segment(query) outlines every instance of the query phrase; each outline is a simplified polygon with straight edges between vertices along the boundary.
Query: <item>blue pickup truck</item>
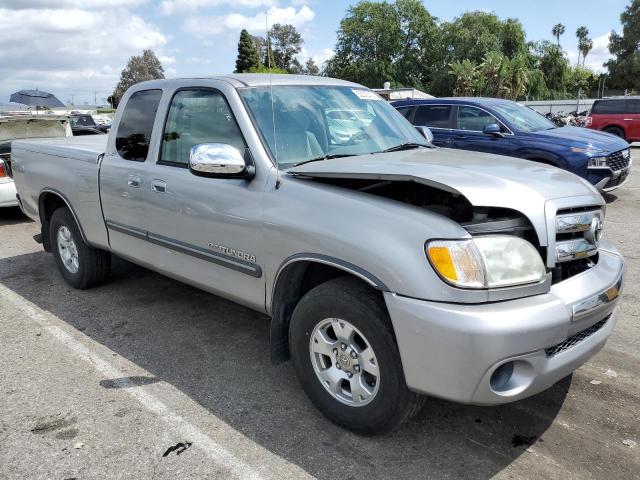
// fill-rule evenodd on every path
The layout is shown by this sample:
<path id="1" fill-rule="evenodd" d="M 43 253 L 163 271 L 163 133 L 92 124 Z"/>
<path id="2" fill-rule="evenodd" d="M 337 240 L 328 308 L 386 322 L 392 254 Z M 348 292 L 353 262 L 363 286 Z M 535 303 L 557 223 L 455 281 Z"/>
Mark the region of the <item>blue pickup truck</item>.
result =
<path id="1" fill-rule="evenodd" d="M 439 98 L 427 100 L 409 100 L 393 102 L 393 106 L 405 116 L 413 125 L 428 127 L 433 133 L 435 145 L 450 148 L 485 152 L 527 159 L 553 165 L 579 175 L 603 191 L 609 191 L 619 187 L 627 180 L 631 165 L 630 145 L 624 140 L 613 135 L 577 127 L 559 127 L 535 111 L 523 105 L 509 100 L 486 98 Z"/>

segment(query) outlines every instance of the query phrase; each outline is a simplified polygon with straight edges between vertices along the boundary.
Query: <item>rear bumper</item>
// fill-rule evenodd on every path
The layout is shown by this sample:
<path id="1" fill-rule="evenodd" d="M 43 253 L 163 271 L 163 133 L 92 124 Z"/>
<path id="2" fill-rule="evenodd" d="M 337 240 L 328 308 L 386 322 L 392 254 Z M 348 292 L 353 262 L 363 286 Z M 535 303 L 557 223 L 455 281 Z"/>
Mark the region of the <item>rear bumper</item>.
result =
<path id="1" fill-rule="evenodd" d="M 17 202 L 15 183 L 11 180 L 7 181 L 3 181 L 0 185 L 0 208 L 5 207 L 11 207 L 18 206 L 18 200 Z"/>
<path id="2" fill-rule="evenodd" d="M 549 293 L 515 300 L 477 305 L 446 304 L 413 299 L 386 292 L 385 297 L 396 335 L 408 387 L 415 391 L 463 403 L 490 405 L 506 403 L 530 396 L 546 389 L 575 370 L 603 347 L 617 320 L 617 304 L 623 276 L 623 259 L 612 246 L 603 242 L 598 265 L 588 271 L 553 286 Z"/>

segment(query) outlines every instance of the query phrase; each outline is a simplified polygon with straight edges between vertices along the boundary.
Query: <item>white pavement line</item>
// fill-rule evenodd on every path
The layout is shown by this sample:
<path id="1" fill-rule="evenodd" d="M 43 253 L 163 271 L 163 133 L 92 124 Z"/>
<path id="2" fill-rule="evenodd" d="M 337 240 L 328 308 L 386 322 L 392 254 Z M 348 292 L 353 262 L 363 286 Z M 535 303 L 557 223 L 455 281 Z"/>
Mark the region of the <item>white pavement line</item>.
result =
<path id="1" fill-rule="evenodd" d="M 179 431 L 182 436 L 193 442 L 194 447 L 200 448 L 219 466 L 226 469 L 236 476 L 241 479 L 262 479 L 261 475 L 195 426 L 173 412 L 163 403 L 153 396 L 143 391 L 141 387 L 121 389 L 135 399 L 147 409 L 156 415 L 163 421 Z M 6 287 L 0 283 L 0 296 L 17 309 L 21 311 L 74 353 L 79 358 L 93 365 L 96 370 L 107 378 L 117 378 L 127 376 L 123 372 L 86 347 L 71 335 L 49 321 L 47 316 L 52 315 Z"/>

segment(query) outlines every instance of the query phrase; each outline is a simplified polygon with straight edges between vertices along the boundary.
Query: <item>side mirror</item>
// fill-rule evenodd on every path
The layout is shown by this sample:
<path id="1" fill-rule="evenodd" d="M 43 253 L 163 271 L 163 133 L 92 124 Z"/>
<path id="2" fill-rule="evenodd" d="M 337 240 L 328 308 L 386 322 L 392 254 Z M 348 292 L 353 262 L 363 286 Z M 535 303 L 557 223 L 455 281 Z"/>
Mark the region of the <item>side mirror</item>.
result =
<path id="1" fill-rule="evenodd" d="M 433 143 L 434 138 L 433 134 L 429 128 L 425 126 L 417 126 L 415 127 L 419 132 L 429 143 Z"/>
<path id="2" fill-rule="evenodd" d="M 503 137 L 503 134 L 499 125 L 495 123 L 489 123 L 491 124 L 486 124 L 483 129 L 483 133 L 488 135 L 492 135 L 498 137 Z"/>
<path id="3" fill-rule="evenodd" d="M 243 155 L 238 149 L 228 144 L 216 143 L 202 144 L 193 146 L 190 152 L 189 167 L 192 173 L 196 175 L 212 177 L 234 177 L 249 178 L 253 176 L 254 172 L 254 167 L 247 164 Z"/>

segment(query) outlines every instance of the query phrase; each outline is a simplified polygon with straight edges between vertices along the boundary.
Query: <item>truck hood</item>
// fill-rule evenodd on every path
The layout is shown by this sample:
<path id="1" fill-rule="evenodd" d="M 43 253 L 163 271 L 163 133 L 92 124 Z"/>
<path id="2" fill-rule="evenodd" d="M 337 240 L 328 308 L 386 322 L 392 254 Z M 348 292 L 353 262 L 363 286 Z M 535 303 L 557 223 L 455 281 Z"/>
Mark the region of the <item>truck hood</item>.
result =
<path id="1" fill-rule="evenodd" d="M 419 149 L 397 152 L 365 155 L 318 161 L 291 168 L 287 171 L 292 175 L 316 178 L 345 178 L 418 182 L 453 193 L 464 196 L 472 205 L 480 207 L 502 207 L 516 210 L 528 217 L 538 232 L 541 244 L 546 244 L 546 223 L 545 210 L 547 201 L 561 198 L 564 206 L 603 205 L 604 201 L 599 193 L 590 183 L 575 175 L 551 166 L 525 160 L 476 152 L 437 148 L 433 149 Z"/>
<path id="2" fill-rule="evenodd" d="M 526 135 L 556 143 L 561 143 L 568 146 L 579 147 L 583 147 L 592 146 L 600 149 L 605 153 L 612 153 L 629 147 L 629 144 L 624 140 L 614 135 L 599 131 L 578 127 L 567 126 L 553 129 L 527 133 Z"/>

